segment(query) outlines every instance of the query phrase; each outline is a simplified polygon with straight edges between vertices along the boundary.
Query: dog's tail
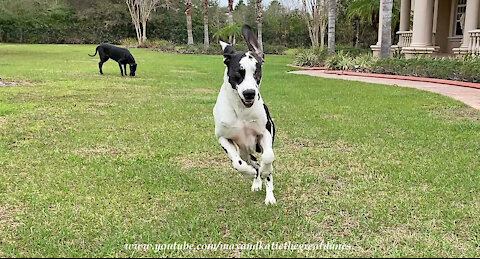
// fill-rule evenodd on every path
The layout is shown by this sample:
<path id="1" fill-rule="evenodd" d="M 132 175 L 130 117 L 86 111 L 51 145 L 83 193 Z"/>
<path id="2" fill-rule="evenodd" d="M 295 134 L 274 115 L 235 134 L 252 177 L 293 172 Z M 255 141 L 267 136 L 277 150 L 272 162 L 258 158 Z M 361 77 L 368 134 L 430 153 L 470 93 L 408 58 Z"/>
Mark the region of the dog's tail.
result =
<path id="1" fill-rule="evenodd" d="M 97 56 L 96 55 L 98 51 L 98 47 L 97 45 L 96 51 L 93 55 L 87 54 L 91 57 Z"/>

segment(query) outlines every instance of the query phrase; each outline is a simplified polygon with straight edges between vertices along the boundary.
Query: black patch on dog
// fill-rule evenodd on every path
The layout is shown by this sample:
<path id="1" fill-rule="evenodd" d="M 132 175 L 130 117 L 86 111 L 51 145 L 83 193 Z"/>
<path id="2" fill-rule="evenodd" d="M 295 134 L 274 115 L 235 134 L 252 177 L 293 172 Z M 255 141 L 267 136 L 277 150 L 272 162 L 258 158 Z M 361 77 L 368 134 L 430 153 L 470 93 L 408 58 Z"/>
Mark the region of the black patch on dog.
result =
<path id="1" fill-rule="evenodd" d="M 254 79 L 256 80 L 257 86 L 258 87 L 259 87 L 261 82 L 262 76 L 262 66 L 260 62 L 257 62 L 256 65 L 256 69 L 254 73 Z"/>
<path id="2" fill-rule="evenodd" d="M 227 46 L 225 49 L 224 54 L 225 60 L 224 62 L 227 67 L 227 72 L 228 80 L 233 89 L 237 89 L 237 86 L 242 83 L 245 77 L 245 70 L 241 68 L 239 61 L 244 57 L 246 57 L 246 53 L 244 52 L 236 52 L 231 46 Z"/>
<path id="3" fill-rule="evenodd" d="M 264 103 L 264 108 L 266 113 L 267 119 L 266 128 L 270 133 L 272 136 L 272 144 L 273 146 L 275 135 L 275 127 L 272 119 L 271 119 L 269 111 L 267 106 Z"/>
<path id="4" fill-rule="evenodd" d="M 222 145 L 222 147 L 226 154 L 228 154 L 228 152 Z"/>
<path id="5" fill-rule="evenodd" d="M 250 155 L 250 159 L 253 161 L 257 162 L 258 161 L 256 157 L 251 154 Z"/>
<path id="6" fill-rule="evenodd" d="M 268 177 L 266 178 L 269 183 L 270 181 L 270 177 Z"/>
<path id="7" fill-rule="evenodd" d="M 240 165 L 242 165 L 242 161 L 240 160 L 238 161 Z"/>
<path id="8" fill-rule="evenodd" d="M 256 152 L 258 153 L 262 153 L 262 149 L 260 145 L 259 144 L 258 142 L 256 145 Z"/>
<path id="9" fill-rule="evenodd" d="M 228 80 L 231 85 L 233 89 L 237 89 L 237 86 L 242 83 L 245 78 L 245 70 L 241 68 L 240 63 L 241 59 L 246 57 L 246 53 L 241 51 L 237 52 L 230 44 L 224 50 L 223 54 L 225 59 L 224 62 L 227 67 L 227 72 Z M 256 67 L 254 74 L 254 78 L 256 81 L 258 88 L 261 82 L 262 76 L 262 63 L 257 60 Z M 253 54 L 251 51 L 249 57 L 251 58 Z"/>

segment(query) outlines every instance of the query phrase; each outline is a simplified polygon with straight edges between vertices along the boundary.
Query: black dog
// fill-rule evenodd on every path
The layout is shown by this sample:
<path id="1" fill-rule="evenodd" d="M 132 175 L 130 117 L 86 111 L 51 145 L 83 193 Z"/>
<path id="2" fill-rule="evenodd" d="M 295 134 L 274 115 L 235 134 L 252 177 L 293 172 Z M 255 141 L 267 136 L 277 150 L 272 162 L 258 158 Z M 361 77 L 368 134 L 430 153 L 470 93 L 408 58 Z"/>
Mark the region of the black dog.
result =
<path id="1" fill-rule="evenodd" d="M 129 64 L 130 68 L 130 76 L 135 76 L 137 65 L 133 56 L 128 49 L 117 47 L 113 45 L 109 44 L 101 44 L 97 47 L 94 55 L 87 54 L 93 58 L 98 52 L 100 57 L 99 67 L 101 75 L 103 75 L 102 67 L 105 62 L 110 58 L 118 62 L 121 72 L 121 76 L 127 75 L 127 70 L 126 65 Z M 125 67 L 122 70 L 122 64 Z"/>

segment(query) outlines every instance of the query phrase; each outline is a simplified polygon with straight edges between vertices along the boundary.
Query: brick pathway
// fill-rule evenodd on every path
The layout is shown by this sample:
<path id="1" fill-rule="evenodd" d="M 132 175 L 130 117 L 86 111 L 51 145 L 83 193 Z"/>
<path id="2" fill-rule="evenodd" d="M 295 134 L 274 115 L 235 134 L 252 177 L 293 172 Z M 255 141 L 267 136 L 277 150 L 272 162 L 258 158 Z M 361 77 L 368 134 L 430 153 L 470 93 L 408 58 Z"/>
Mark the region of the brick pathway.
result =
<path id="1" fill-rule="evenodd" d="M 480 109 L 480 89 L 469 88 L 465 87 L 450 85 L 426 82 L 392 79 L 368 77 L 345 75 L 331 74 L 321 70 L 302 70 L 300 71 L 293 71 L 289 73 L 314 76 L 327 78 L 347 80 L 371 83 L 391 85 L 405 87 L 409 87 L 432 92 L 447 96 L 460 101 L 476 109 Z"/>

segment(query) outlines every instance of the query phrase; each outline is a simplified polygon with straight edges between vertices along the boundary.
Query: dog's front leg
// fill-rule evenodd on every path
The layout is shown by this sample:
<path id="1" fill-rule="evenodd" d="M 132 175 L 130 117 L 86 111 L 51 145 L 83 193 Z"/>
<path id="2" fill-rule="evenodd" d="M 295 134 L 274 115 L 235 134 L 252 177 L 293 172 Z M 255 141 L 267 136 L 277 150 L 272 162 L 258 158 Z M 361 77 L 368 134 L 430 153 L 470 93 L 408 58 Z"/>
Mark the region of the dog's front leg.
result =
<path id="1" fill-rule="evenodd" d="M 118 63 L 119 65 L 121 73 L 121 76 L 124 76 L 123 67 L 122 69 L 122 65 L 120 62 Z"/>
<path id="2" fill-rule="evenodd" d="M 220 144 L 224 149 L 229 156 L 232 161 L 232 164 L 234 168 L 242 174 L 245 178 L 252 179 L 256 177 L 257 175 L 257 170 L 245 161 L 241 159 L 239 152 L 235 146 L 232 140 L 224 138 L 225 137 L 219 137 L 218 140 Z"/>
<path id="3" fill-rule="evenodd" d="M 250 165 L 254 167 L 257 171 L 257 173 L 252 185 L 251 190 L 252 192 L 259 191 L 262 189 L 262 179 L 258 169 L 259 167 L 257 160 L 253 155 L 249 153 L 245 150 L 240 149 L 240 157 Z"/>
<path id="4" fill-rule="evenodd" d="M 273 162 L 275 158 L 273 150 L 273 140 L 272 136 L 268 130 L 265 130 L 263 136 L 260 140 L 260 144 L 263 150 L 261 164 L 260 162 L 260 167 L 259 171 L 261 176 L 265 178 L 266 191 L 266 195 L 265 204 L 267 205 L 277 203 L 273 193 L 274 188 L 272 175 L 273 171 Z"/>

